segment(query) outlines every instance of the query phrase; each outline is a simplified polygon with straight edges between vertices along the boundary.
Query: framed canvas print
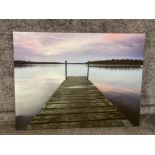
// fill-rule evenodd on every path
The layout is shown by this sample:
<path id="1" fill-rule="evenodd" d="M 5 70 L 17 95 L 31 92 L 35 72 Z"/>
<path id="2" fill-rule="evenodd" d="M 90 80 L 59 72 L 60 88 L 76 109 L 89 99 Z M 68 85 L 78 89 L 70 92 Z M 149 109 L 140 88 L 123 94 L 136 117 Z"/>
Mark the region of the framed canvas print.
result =
<path id="1" fill-rule="evenodd" d="M 14 59 L 15 83 L 15 96 L 16 118 L 16 129 L 20 130 L 41 129 L 54 129 L 77 128 L 113 127 L 130 127 L 139 125 L 140 102 L 144 52 L 144 47 L 145 37 L 144 33 L 64 33 L 42 32 L 13 32 Z"/>

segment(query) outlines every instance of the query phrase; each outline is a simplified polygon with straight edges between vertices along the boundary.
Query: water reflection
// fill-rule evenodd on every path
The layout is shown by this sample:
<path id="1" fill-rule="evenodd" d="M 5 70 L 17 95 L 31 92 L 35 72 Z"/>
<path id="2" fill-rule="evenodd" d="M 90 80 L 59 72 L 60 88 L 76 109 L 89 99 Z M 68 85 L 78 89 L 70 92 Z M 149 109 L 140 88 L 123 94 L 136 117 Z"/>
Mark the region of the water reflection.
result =
<path id="1" fill-rule="evenodd" d="M 96 67 L 90 67 L 90 79 L 105 95 L 130 121 L 135 125 L 139 125 L 139 121 L 140 95 L 141 90 L 142 72 L 142 68 L 138 67 L 126 67 L 128 68 L 122 67 L 98 67 L 94 66 Z"/>
<path id="2" fill-rule="evenodd" d="M 28 66 L 28 65 L 20 67 L 15 67 L 15 87 L 16 103 L 17 129 L 23 129 L 40 110 L 45 104 L 61 83 L 65 79 L 64 64 L 40 64 L 38 65 L 34 65 Z M 139 115 L 139 109 L 141 86 L 142 68 L 128 67 L 124 68 L 120 67 L 96 67 L 98 66 L 92 67 L 91 65 L 90 70 L 90 74 L 89 78 L 105 95 L 108 99 L 112 101 L 117 108 L 135 125 L 138 125 Z M 68 76 L 86 76 L 87 72 L 87 65 L 82 65 L 68 64 Z"/>

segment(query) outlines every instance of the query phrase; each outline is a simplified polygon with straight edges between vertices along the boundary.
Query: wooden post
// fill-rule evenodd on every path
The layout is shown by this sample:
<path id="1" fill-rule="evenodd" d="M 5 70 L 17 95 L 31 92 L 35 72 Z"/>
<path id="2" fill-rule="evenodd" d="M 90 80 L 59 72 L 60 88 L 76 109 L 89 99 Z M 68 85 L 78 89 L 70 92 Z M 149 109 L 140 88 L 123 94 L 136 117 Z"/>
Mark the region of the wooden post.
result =
<path id="1" fill-rule="evenodd" d="M 89 61 L 88 61 L 87 74 L 87 81 L 89 78 Z"/>
<path id="2" fill-rule="evenodd" d="M 67 81 L 67 61 L 65 61 L 65 78 Z"/>

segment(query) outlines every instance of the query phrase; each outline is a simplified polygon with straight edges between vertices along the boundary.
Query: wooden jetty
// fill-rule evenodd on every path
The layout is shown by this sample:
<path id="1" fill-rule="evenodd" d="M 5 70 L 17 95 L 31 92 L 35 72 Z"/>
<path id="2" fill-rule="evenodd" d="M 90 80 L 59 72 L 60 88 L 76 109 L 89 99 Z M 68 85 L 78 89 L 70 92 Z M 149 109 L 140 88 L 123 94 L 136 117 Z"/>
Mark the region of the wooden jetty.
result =
<path id="1" fill-rule="evenodd" d="M 78 128 L 101 127 L 128 127 L 133 125 L 124 117 L 122 113 L 118 111 L 116 107 L 102 94 L 90 80 L 88 80 L 88 74 L 87 77 L 83 76 L 66 76 L 66 80 L 64 80 L 56 91 L 48 101 L 44 108 L 38 113 L 30 123 L 27 128 L 30 129 L 53 129 L 74 128 Z"/>

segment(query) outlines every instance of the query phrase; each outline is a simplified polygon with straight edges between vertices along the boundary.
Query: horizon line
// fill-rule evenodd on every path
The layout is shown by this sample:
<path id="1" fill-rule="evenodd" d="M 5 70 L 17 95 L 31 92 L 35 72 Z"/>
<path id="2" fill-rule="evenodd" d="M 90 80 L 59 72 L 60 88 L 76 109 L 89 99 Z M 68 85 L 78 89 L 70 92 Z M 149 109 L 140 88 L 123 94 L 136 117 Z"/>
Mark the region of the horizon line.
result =
<path id="1" fill-rule="evenodd" d="M 135 59 L 131 59 L 127 58 L 125 59 L 106 59 L 94 60 L 90 60 L 83 62 L 68 62 L 71 63 L 86 63 L 90 61 L 90 62 L 93 61 L 101 61 L 114 60 L 143 60 L 144 62 L 144 59 L 143 58 Z M 42 62 L 49 63 L 47 62 L 52 63 L 66 63 L 64 62 L 68 60 L 65 60 L 63 62 L 61 61 L 40 61 L 26 60 L 13 60 L 15 61 L 19 61 L 32 62 Z"/>

